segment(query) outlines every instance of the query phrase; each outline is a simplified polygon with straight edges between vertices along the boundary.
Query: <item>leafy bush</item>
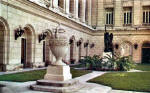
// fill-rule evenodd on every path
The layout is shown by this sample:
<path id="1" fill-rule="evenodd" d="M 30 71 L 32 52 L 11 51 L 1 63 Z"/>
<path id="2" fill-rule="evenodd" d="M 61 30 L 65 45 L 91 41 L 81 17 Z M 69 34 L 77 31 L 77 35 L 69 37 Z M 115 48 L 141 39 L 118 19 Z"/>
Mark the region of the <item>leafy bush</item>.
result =
<path id="1" fill-rule="evenodd" d="M 112 69 L 122 71 L 128 71 L 133 68 L 135 67 L 134 61 L 132 60 L 132 56 L 120 56 L 116 54 L 112 56 L 112 57 L 108 55 L 106 58 L 108 59 L 108 62 L 106 62 L 108 66 L 109 69 Z"/>
<path id="2" fill-rule="evenodd" d="M 102 59 L 97 55 L 92 56 L 94 57 L 87 56 L 83 59 L 80 60 L 81 65 L 82 64 L 85 64 L 86 68 L 89 69 L 95 69 L 101 67 L 101 65 Z"/>
<path id="3" fill-rule="evenodd" d="M 125 57 L 121 57 L 117 59 L 117 64 L 120 71 L 128 71 L 133 68 L 135 67 L 135 65 L 133 61 L 132 62 L 132 57 L 130 56 L 123 56 Z"/>
<path id="4" fill-rule="evenodd" d="M 124 71 L 128 71 L 133 68 L 135 67 L 133 66 L 135 66 L 131 56 L 127 56 L 121 57 L 117 55 L 113 55 L 112 57 L 108 55 L 103 58 L 99 57 L 101 56 L 95 55 L 93 57 L 87 56 L 83 59 L 80 60 L 81 65 L 82 64 L 85 64 L 85 66 L 87 69 L 94 70 L 115 70 Z M 104 59 L 107 59 L 107 61 L 102 60 Z"/>

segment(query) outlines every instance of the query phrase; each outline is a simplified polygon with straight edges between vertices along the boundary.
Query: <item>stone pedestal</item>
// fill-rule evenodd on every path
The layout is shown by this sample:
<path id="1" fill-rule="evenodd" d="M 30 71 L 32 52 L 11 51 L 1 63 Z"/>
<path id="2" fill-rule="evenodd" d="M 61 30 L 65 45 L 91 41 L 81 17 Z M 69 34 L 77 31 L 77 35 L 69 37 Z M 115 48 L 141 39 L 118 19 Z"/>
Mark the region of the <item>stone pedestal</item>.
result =
<path id="1" fill-rule="evenodd" d="M 67 66 L 63 66 L 59 65 L 61 66 L 48 66 L 46 75 L 45 75 L 44 79 L 47 80 L 60 81 L 65 81 L 71 79 L 72 79 L 72 74 L 70 72 L 70 67 L 66 65 Z"/>
<path id="2" fill-rule="evenodd" d="M 112 52 L 103 52 L 103 61 L 107 62 L 109 60 L 105 57 L 112 57 Z"/>
<path id="3" fill-rule="evenodd" d="M 66 65 L 67 66 L 48 66 L 46 75 L 45 76 L 43 80 L 38 80 L 37 79 L 36 84 L 30 86 L 30 87 L 32 90 L 41 91 L 47 92 L 60 93 L 70 93 L 74 92 L 73 93 L 82 88 L 85 87 L 85 86 L 80 83 L 79 80 L 75 79 L 72 79 L 72 76 L 70 72 L 70 67 Z"/>
<path id="4" fill-rule="evenodd" d="M 110 52 L 103 52 L 103 58 L 102 62 L 103 64 L 107 63 L 107 65 L 102 67 L 104 69 L 109 69 L 109 67 L 111 64 L 109 61 L 108 63 L 109 59 L 108 58 L 112 57 L 112 53 Z"/>

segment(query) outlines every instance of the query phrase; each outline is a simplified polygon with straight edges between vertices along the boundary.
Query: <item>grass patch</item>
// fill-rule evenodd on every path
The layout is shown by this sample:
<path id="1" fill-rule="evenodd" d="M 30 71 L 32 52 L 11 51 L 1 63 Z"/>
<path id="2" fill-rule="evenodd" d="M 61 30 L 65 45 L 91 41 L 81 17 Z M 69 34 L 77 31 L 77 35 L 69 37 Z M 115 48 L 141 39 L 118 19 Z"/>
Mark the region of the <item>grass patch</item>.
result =
<path id="1" fill-rule="evenodd" d="M 133 73 L 129 72 L 131 73 L 127 72 L 115 72 L 113 73 L 108 73 L 101 76 L 93 79 L 88 82 L 91 82 L 101 84 L 112 87 L 114 89 L 124 90 L 133 91 L 137 91 L 150 92 L 150 72 L 131 72 Z"/>
<path id="2" fill-rule="evenodd" d="M 83 70 L 79 70 L 71 69 L 72 76 L 73 78 L 81 76 L 86 74 L 91 73 L 91 71 Z"/>
<path id="3" fill-rule="evenodd" d="M 137 64 L 135 68 L 135 69 L 145 71 L 150 71 L 150 64 Z"/>
<path id="4" fill-rule="evenodd" d="M 45 73 L 46 75 L 46 70 L 37 70 L 35 71 L 21 72 L 13 74 L 1 75 L 0 76 L 0 81 L 7 81 L 20 82 L 33 81 L 44 78 Z"/>
<path id="5" fill-rule="evenodd" d="M 15 74 L 1 75 L 0 76 L 0 81 L 7 81 L 20 82 L 35 81 L 41 79 L 43 79 L 45 74 L 46 74 L 46 70 L 37 70 L 35 71 L 21 72 Z M 73 78 L 81 76 L 85 74 L 90 73 L 90 71 L 80 70 L 71 69 L 72 76 Z"/>
<path id="6" fill-rule="evenodd" d="M 77 64 L 79 65 L 70 66 L 73 68 L 85 68 L 86 67 L 85 64 Z"/>

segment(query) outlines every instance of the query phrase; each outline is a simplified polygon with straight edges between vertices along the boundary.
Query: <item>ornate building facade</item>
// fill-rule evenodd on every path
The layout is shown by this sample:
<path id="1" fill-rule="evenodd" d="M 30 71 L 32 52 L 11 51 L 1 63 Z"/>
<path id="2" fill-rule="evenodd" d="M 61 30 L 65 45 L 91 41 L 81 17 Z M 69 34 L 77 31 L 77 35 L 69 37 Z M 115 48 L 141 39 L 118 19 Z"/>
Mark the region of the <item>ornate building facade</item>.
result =
<path id="1" fill-rule="evenodd" d="M 150 62 L 149 53 L 150 55 L 150 26 L 150 0 L 0 0 L 0 62 L 0 71 L 16 70 L 20 68 L 37 67 L 42 67 L 55 60 L 55 58 L 50 51 L 48 39 L 50 38 L 50 34 L 45 33 L 46 29 L 53 29 L 59 25 L 57 24 L 61 24 L 61 28 L 63 28 L 70 44 L 70 50 L 67 55 L 64 59 L 65 62 L 70 63 L 76 63 L 80 59 L 85 56 L 91 56 L 95 54 L 98 55 L 102 55 L 104 48 L 104 37 L 105 25 L 107 30 L 107 31 L 113 33 L 114 35 L 113 45 L 114 51 L 118 53 L 123 56 L 131 55 L 136 63 Z"/>

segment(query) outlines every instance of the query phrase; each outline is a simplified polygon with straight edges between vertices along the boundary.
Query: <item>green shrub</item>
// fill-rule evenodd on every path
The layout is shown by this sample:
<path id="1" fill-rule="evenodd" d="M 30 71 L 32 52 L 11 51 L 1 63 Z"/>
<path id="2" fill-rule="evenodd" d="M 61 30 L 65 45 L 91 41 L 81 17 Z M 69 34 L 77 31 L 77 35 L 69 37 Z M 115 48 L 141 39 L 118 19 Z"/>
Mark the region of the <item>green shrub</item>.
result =
<path id="1" fill-rule="evenodd" d="M 101 59 L 98 55 L 94 55 L 93 57 L 89 56 L 86 56 L 83 60 L 82 58 L 79 62 L 82 64 L 86 64 L 85 65 L 87 69 L 92 69 L 101 68 L 101 64 L 102 60 Z"/>
<path id="2" fill-rule="evenodd" d="M 133 68 L 135 67 L 134 63 L 131 56 L 127 56 L 121 57 L 118 55 L 113 55 L 112 57 L 109 55 L 108 55 L 103 58 L 100 57 L 101 56 L 95 55 L 93 57 L 89 56 L 87 56 L 83 59 L 80 60 L 80 63 L 85 65 L 86 68 L 92 70 L 115 70 L 124 71 L 128 71 Z M 108 61 L 104 62 L 104 60 L 102 59 L 108 59 Z"/>
<path id="3" fill-rule="evenodd" d="M 135 67 L 135 65 L 133 61 L 131 56 L 123 56 L 125 57 L 121 57 L 116 60 L 117 62 L 117 63 L 119 70 L 124 71 L 128 71 L 133 68 Z"/>

